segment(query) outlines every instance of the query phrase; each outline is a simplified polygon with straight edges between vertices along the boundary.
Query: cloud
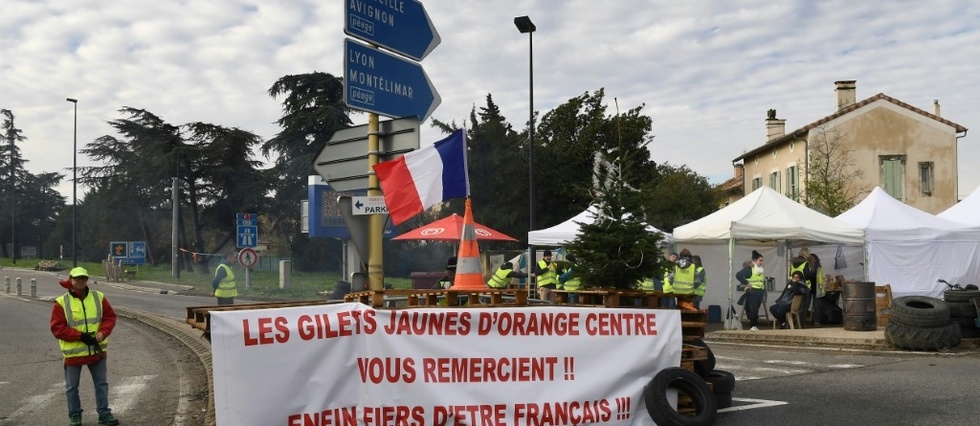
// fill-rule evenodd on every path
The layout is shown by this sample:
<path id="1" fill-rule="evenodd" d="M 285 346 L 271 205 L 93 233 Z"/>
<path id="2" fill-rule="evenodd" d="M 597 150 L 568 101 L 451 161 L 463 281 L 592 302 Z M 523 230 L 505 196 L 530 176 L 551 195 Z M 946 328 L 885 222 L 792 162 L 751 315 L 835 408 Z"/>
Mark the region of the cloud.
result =
<path id="1" fill-rule="evenodd" d="M 856 79 L 859 100 L 882 92 L 928 111 L 938 98 L 944 117 L 970 128 L 980 114 L 976 81 L 980 51 L 980 11 L 968 1 L 875 3 L 787 1 L 682 2 L 627 0 L 613 2 L 497 0 L 491 5 L 481 1 L 423 2 L 443 41 L 421 64 L 444 100 L 432 117 L 464 124 L 472 108 L 483 106 L 489 93 L 515 128 L 524 128 L 528 114 L 529 37 L 515 28 L 513 17 L 528 14 L 538 27 L 533 36 L 535 111 L 546 112 L 572 97 L 604 87 L 613 114 L 615 97 L 622 111 L 642 104 L 653 120 L 653 159 L 688 166 L 717 183 L 731 176 L 731 159 L 765 142 L 764 113 L 774 107 L 790 131 L 831 113 L 834 108 L 834 80 Z M 13 0 L 6 2 L 0 21 L 0 107 L 11 109 L 28 142 L 21 146 L 30 170 L 71 172 L 72 107 L 65 97 L 79 98 L 79 145 L 111 132 L 105 121 L 116 119 L 122 105 L 143 108 L 174 124 L 200 121 L 252 131 L 267 139 L 275 135 L 282 106 L 266 92 L 281 76 L 319 71 L 342 74 L 343 2 L 154 1 L 76 2 Z M 980 159 L 980 148 L 969 136 L 960 140 L 960 194 L 967 194 L 980 184 L 980 169 L 968 166 Z M 435 130 L 423 123 L 423 144 L 440 139 Z M 70 181 L 58 190 L 70 195 Z"/>

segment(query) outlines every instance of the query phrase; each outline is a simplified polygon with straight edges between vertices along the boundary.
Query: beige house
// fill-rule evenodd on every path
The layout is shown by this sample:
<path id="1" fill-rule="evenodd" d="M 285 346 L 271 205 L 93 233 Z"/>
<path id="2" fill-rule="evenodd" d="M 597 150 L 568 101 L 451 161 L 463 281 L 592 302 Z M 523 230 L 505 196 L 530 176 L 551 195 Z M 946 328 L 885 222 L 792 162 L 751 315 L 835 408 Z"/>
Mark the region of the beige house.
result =
<path id="1" fill-rule="evenodd" d="M 777 118 L 775 110 L 769 110 L 766 126 L 767 142 L 734 159 L 735 176 L 717 187 L 729 204 L 764 184 L 791 198 L 799 200 L 804 191 L 808 167 L 814 155 L 825 155 L 826 150 L 814 150 L 819 146 L 832 146 L 845 152 L 851 167 L 860 170 L 862 175 L 848 189 L 858 202 L 877 185 L 898 200 L 934 215 L 958 202 L 957 141 L 968 132 L 965 127 L 941 117 L 939 104 L 936 100 L 930 113 L 881 93 L 856 103 L 856 80 L 836 81 L 836 112 L 788 133 L 785 129 L 785 120 Z"/>

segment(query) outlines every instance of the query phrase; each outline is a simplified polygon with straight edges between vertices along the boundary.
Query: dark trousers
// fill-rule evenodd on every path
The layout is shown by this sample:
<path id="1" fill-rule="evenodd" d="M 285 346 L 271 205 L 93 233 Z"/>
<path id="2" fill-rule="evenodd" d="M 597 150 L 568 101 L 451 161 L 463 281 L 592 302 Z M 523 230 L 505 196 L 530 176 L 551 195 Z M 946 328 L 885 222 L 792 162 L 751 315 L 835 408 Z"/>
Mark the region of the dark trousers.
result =
<path id="1" fill-rule="evenodd" d="M 747 289 L 745 295 L 746 295 L 745 304 L 745 312 L 748 317 L 750 327 L 754 327 L 758 325 L 759 310 L 762 303 L 764 289 Z"/>

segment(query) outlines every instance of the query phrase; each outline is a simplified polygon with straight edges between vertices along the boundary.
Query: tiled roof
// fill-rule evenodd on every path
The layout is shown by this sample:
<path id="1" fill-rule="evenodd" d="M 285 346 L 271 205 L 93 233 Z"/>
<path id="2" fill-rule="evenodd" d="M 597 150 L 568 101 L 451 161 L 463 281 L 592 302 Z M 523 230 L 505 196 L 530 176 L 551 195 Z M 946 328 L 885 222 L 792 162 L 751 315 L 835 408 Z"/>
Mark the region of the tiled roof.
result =
<path id="1" fill-rule="evenodd" d="M 772 141 L 768 142 L 737 157 L 732 161 L 738 161 L 754 155 L 765 150 L 782 144 L 799 137 L 810 130 L 820 126 L 871 103 L 880 100 L 884 100 L 954 128 L 957 133 L 968 131 L 965 127 L 956 123 L 936 115 L 930 113 L 911 105 L 881 93 L 841 109 L 835 113 L 822 118 Z"/>
<path id="2" fill-rule="evenodd" d="M 729 193 L 735 191 L 742 192 L 743 188 L 742 176 L 737 176 L 731 178 L 720 184 L 713 189 L 722 193 Z"/>

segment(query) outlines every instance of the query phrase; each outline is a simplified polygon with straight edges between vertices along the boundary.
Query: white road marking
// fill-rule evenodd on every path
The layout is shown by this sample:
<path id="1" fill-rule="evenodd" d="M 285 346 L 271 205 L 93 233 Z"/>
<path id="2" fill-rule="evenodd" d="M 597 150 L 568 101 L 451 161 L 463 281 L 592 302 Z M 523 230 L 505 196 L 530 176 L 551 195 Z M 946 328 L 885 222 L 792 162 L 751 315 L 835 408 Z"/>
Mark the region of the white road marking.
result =
<path id="1" fill-rule="evenodd" d="M 155 378 L 157 375 L 144 375 L 142 376 L 129 376 L 122 379 L 122 383 L 117 386 L 110 385 L 110 396 L 114 395 L 111 407 L 114 413 L 124 413 L 132 406 L 143 389 L 147 387 L 147 382 Z"/>
<path id="2" fill-rule="evenodd" d="M 754 404 L 734 406 L 717 410 L 718 413 L 749 410 L 752 409 L 764 408 L 789 404 L 785 401 L 768 400 L 745 398 L 737 398 L 733 397 L 731 401 L 746 402 L 752 403 Z"/>
<path id="3" fill-rule="evenodd" d="M 23 405 L 8 416 L 7 415 L 6 421 L 14 420 L 20 417 L 44 408 L 45 406 L 49 404 L 49 400 L 60 394 L 64 395 L 65 390 L 65 386 L 63 382 L 59 382 L 50 386 L 46 392 L 28 397 L 23 399 L 24 403 Z"/>

